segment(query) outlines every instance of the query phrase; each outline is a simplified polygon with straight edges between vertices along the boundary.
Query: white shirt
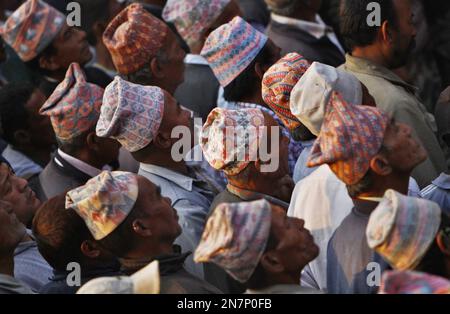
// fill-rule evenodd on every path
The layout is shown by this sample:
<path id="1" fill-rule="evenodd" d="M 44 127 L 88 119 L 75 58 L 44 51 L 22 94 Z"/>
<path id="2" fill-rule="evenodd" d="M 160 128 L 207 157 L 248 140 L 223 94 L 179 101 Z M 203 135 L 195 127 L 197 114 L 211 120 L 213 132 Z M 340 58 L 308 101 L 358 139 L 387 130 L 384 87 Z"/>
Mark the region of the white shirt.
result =
<path id="1" fill-rule="evenodd" d="M 328 243 L 335 230 L 339 227 L 343 220 L 351 211 L 354 206 L 353 202 L 349 195 L 345 184 L 340 180 L 336 176 L 331 170 L 328 165 L 322 165 L 310 175 L 297 183 L 293 192 L 289 209 L 288 210 L 288 216 L 303 219 L 305 222 L 305 228 L 309 230 L 320 250 L 319 256 L 305 267 L 302 273 L 301 280 L 301 285 L 303 286 L 326 291 L 327 285 L 327 251 Z M 408 195 L 413 196 L 417 196 L 420 191 L 414 179 L 410 178 Z"/>
<path id="2" fill-rule="evenodd" d="M 188 54 L 185 56 L 184 63 L 186 64 L 205 65 L 209 66 L 209 64 L 207 60 L 200 55 L 194 54 Z"/>
<path id="3" fill-rule="evenodd" d="M 316 22 L 312 22 L 301 20 L 279 15 L 271 12 L 271 19 L 276 22 L 280 24 L 289 25 L 295 27 L 308 33 L 314 37 L 318 39 L 322 38 L 323 36 L 327 36 L 330 41 L 340 50 L 343 55 L 345 54 L 345 50 L 344 50 L 332 28 L 324 23 L 320 16 L 317 14 L 315 18 Z"/>
<path id="4" fill-rule="evenodd" d="M 28 179 L 32 176 L 41 172 L 43 168 L 25 155 L 18 151 L 14 149 L 9 144 L 2 153 L 3 158 L 5 158 L 11 165 L 13 169 L 15 174 L 20 177 Z"/>
<path id="5" fill-rule="evenodd" d="M 297 183 L 293 192 L 289 209 L 288 210 L 288 216 L 293 217 L 300 218 L 305 220 L 305 226 L 312 234 L 316 243 L 320 249 L 319 256 L 306 267 L 302 272 L 301 283 L 302 286 L 326 291 L 327 247 L 330 239 L 333 233 L 349 213 L 353 207 L 352 199 L 349 196 L 345 184 L 337 178 L 328 165 L 322 165 L 310 175 Z"/>

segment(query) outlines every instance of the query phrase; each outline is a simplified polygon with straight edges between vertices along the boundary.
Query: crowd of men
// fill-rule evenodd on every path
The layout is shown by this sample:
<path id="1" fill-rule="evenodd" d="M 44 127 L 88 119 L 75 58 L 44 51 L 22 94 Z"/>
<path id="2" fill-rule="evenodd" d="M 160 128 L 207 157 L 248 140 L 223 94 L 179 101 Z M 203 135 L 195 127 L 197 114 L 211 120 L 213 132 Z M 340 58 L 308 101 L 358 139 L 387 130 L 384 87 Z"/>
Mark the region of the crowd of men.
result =
<path id="1" fill-rule="evenodd" d="M 397 0 L 189 0 L 79 0 L 81 25 L 70 26 L 66 0 L 1 0 L 0 11 L 0 294 L 150 293 L 155 294 L 446 294 L 450 293 L 450 86 L 449 25 L 450 7 L 445 1 Z M 372 2 L 377 2 L 380 25 L 369 23 Z"/>

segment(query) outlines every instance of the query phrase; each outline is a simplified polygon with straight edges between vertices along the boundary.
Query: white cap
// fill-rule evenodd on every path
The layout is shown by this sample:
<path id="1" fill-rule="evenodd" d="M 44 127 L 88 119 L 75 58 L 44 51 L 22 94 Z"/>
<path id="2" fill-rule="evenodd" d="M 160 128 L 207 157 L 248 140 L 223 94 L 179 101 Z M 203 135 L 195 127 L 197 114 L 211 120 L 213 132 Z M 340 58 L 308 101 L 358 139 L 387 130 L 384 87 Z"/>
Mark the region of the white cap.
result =
<path id="1" fill-rule="evenodd" d="M 109 277 L 96 278 L 88 282 L 77 291 L 77 294 L 159 294 L 160 290 L 160 286 L 159 265 L 158 261 L 154 261 L 131 276 Z"/>
<path id="2" fill-rule="evenodd" d="M 297 83 L 291 92 L 290 107 L 292 114 L 306 127 L 310 130 L 312 134 L 318 136 L 320 131 L 327 107 L 333 91 L 339 92 L 343 97 L 346 102 L 355 105 L 360 105 L 362 102 L 362 89 L 360 81 L 354 75 L 339 69 L 318 62 L 314 62 Z"/>

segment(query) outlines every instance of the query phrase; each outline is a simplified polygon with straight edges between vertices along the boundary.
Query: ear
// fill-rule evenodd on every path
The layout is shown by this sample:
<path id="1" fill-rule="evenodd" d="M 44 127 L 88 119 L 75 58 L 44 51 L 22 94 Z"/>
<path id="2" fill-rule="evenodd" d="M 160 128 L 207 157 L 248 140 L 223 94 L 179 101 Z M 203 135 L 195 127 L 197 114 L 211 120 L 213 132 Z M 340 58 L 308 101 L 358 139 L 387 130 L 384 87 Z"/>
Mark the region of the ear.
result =
<path id="1" fill-rule="evenodd" d="M 55 60 L 54 56 L 49 56 L 51 57 L 45 56 L 41 56 L 39 59 L 39 66 L 43 69 L 53 72 L 59 70 L 60 66 Z"/>
<path id="2" fill-rule="evenodd" d="M 159 78 L 163 78 L 164 76 L 164 74 L 162 69 L 160 66 L 158 61 L 156 57 L 153 57 L 150 62 L 150 69 L 154 77 Z"/>
<path id="3" fill-rule="evenodd" d="M 258 78 L 262 81 L 264 75 L 267 70 L 268 69 L 261 64 L 262 63 L 256 62 L 254 68 L 256 74 Z"/>
<path id="4" fill-rule="evenodd" d="M 165 133 L 167 132 L 159 131 L 153 142 L 156 147 L 166 149 L 170 149 L 172 145 L 170 134 Z"/>
<path id="5" fill-rule="evenodd" d="M 442 253 L 448 257 L 450 257 L 450 234 L 446 234 L 444 231 L 440 231 L 442 232 L 439 232 L 436 238 L 436 241 L 439 248 Z"/>
<path id="6" fill-rule="evenodd" d="M 393 40 L 394 40 L 393 37 L 392 30 L 391 26 L 388 21 L 384 21 L 381 26 L 380 29 L 380 35 L 383 43 L 387 43 L 392 44 Z"/>
<path id="7" fill-rule="evenodd" d="M 14 132 L 14 140 L 19 144 L 29 144 L 31 141 L 31 137 L 28 131 L 26 131 L 21 129 Z"/>
<path id="8" fill-rule="evenodd" d="M 263 254 L 260 260 L 260 262 L 262 266 L 268 273 L 275 274 L 281 273 L 285 270 L 279 259 L 277 255 L 274 251 L 270 251 Z"/>
<path id="9" fill-rule="evenodd" d="M 93 150 L 97 150 L 98 148 L 98 143 L 99 139 L 96 134 L 95 132 L 91 132 L 87 135 L 86 139 L 86 143 L 88 148 Z"/>
<path id="10" fill-rule="evenodd" d="M 387 159 L 383 156 L 379 154 L 378 153 L 370 162 L 370 169 L 378 175 L 382 176 L 386 176 L 392 173 L 392 168 L 389 163 Z"/>
<path id="11" fill-rule="evenodd" d="M 143 237 L 148 237 L 152 236 L 152 232 L 150 228 L 148 228 L 143 220 L 139 219 L 137 219 L 132 222 L 132 227 L 134 232 L 139 235 Z"/>
<path id="12" fill-rule="evenodd" d="M 101 253 L 97 246 L 94 244 L 89 240 L 85 240 L 81 245 L 80 249 L 83 254 L 84 255 L 90 258 L 97 258 L 99 257 Z"/>

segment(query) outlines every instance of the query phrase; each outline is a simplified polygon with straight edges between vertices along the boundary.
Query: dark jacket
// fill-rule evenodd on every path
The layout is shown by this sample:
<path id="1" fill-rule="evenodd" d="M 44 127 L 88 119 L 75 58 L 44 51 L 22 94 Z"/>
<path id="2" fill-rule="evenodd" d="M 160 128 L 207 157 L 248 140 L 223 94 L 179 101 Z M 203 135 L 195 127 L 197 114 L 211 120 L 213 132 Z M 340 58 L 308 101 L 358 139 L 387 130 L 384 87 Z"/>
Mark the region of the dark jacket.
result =
<path id="1" fill-rule="evenodd" d="M 323 36 L 322 38 L 318 39 L 306 32 L 292 26 L 278 23 L 272 20 L 269 24 L 267 30 L 267 34 L 277 46 L 282 49 L 282 55 L 292 52 L 296 52 L 304 56 L 308 60 L 312 62 L 317 61 L 332 66 L 337 67 L 345 62 L 345 57 L 337 47 L 329 40 L 327 36 Z"/>
<path id="2" fill-rule="evenodd" d="M 175 93 L 175 98 L 184 106 L 198 114 L 203 120 L 205 122 L 208 115 L 217 105 L 218 92 L 220 84 L 219 83 L 211 69 L 208 65 L 192 64 L 186 64 L 185 71 L 184 81 L 177 89 Z"/>
<path id="3" fill-rule="evenodd" d="M 205 281 L 191 274 L 184 269 L 183 265 L 186 259 L 191 253 L 181 253 L 181 247 L 174 245 L 174 253 L 156 257 L 147 261 L 137 261 L 120 259 L 122 266 L 122 270 L 125 274 L 130 275 L 144 267 L 154 260 L 159 260 L 160 284 L 160 294 L 222 294 L 222 291 L 219 290 Z"/>
<path id="4" fill-rule="evenodd" d="M 85 184 L 91 177 L 91 176 L 79 170 L 68 163 L 56 152 L 55 155 L 44 169 L 38 176 L 31 179 L 29 183 L 30 188 L 35 192 L 37 197 L 42 201 L 45 201 L 53 197 Z"/>

